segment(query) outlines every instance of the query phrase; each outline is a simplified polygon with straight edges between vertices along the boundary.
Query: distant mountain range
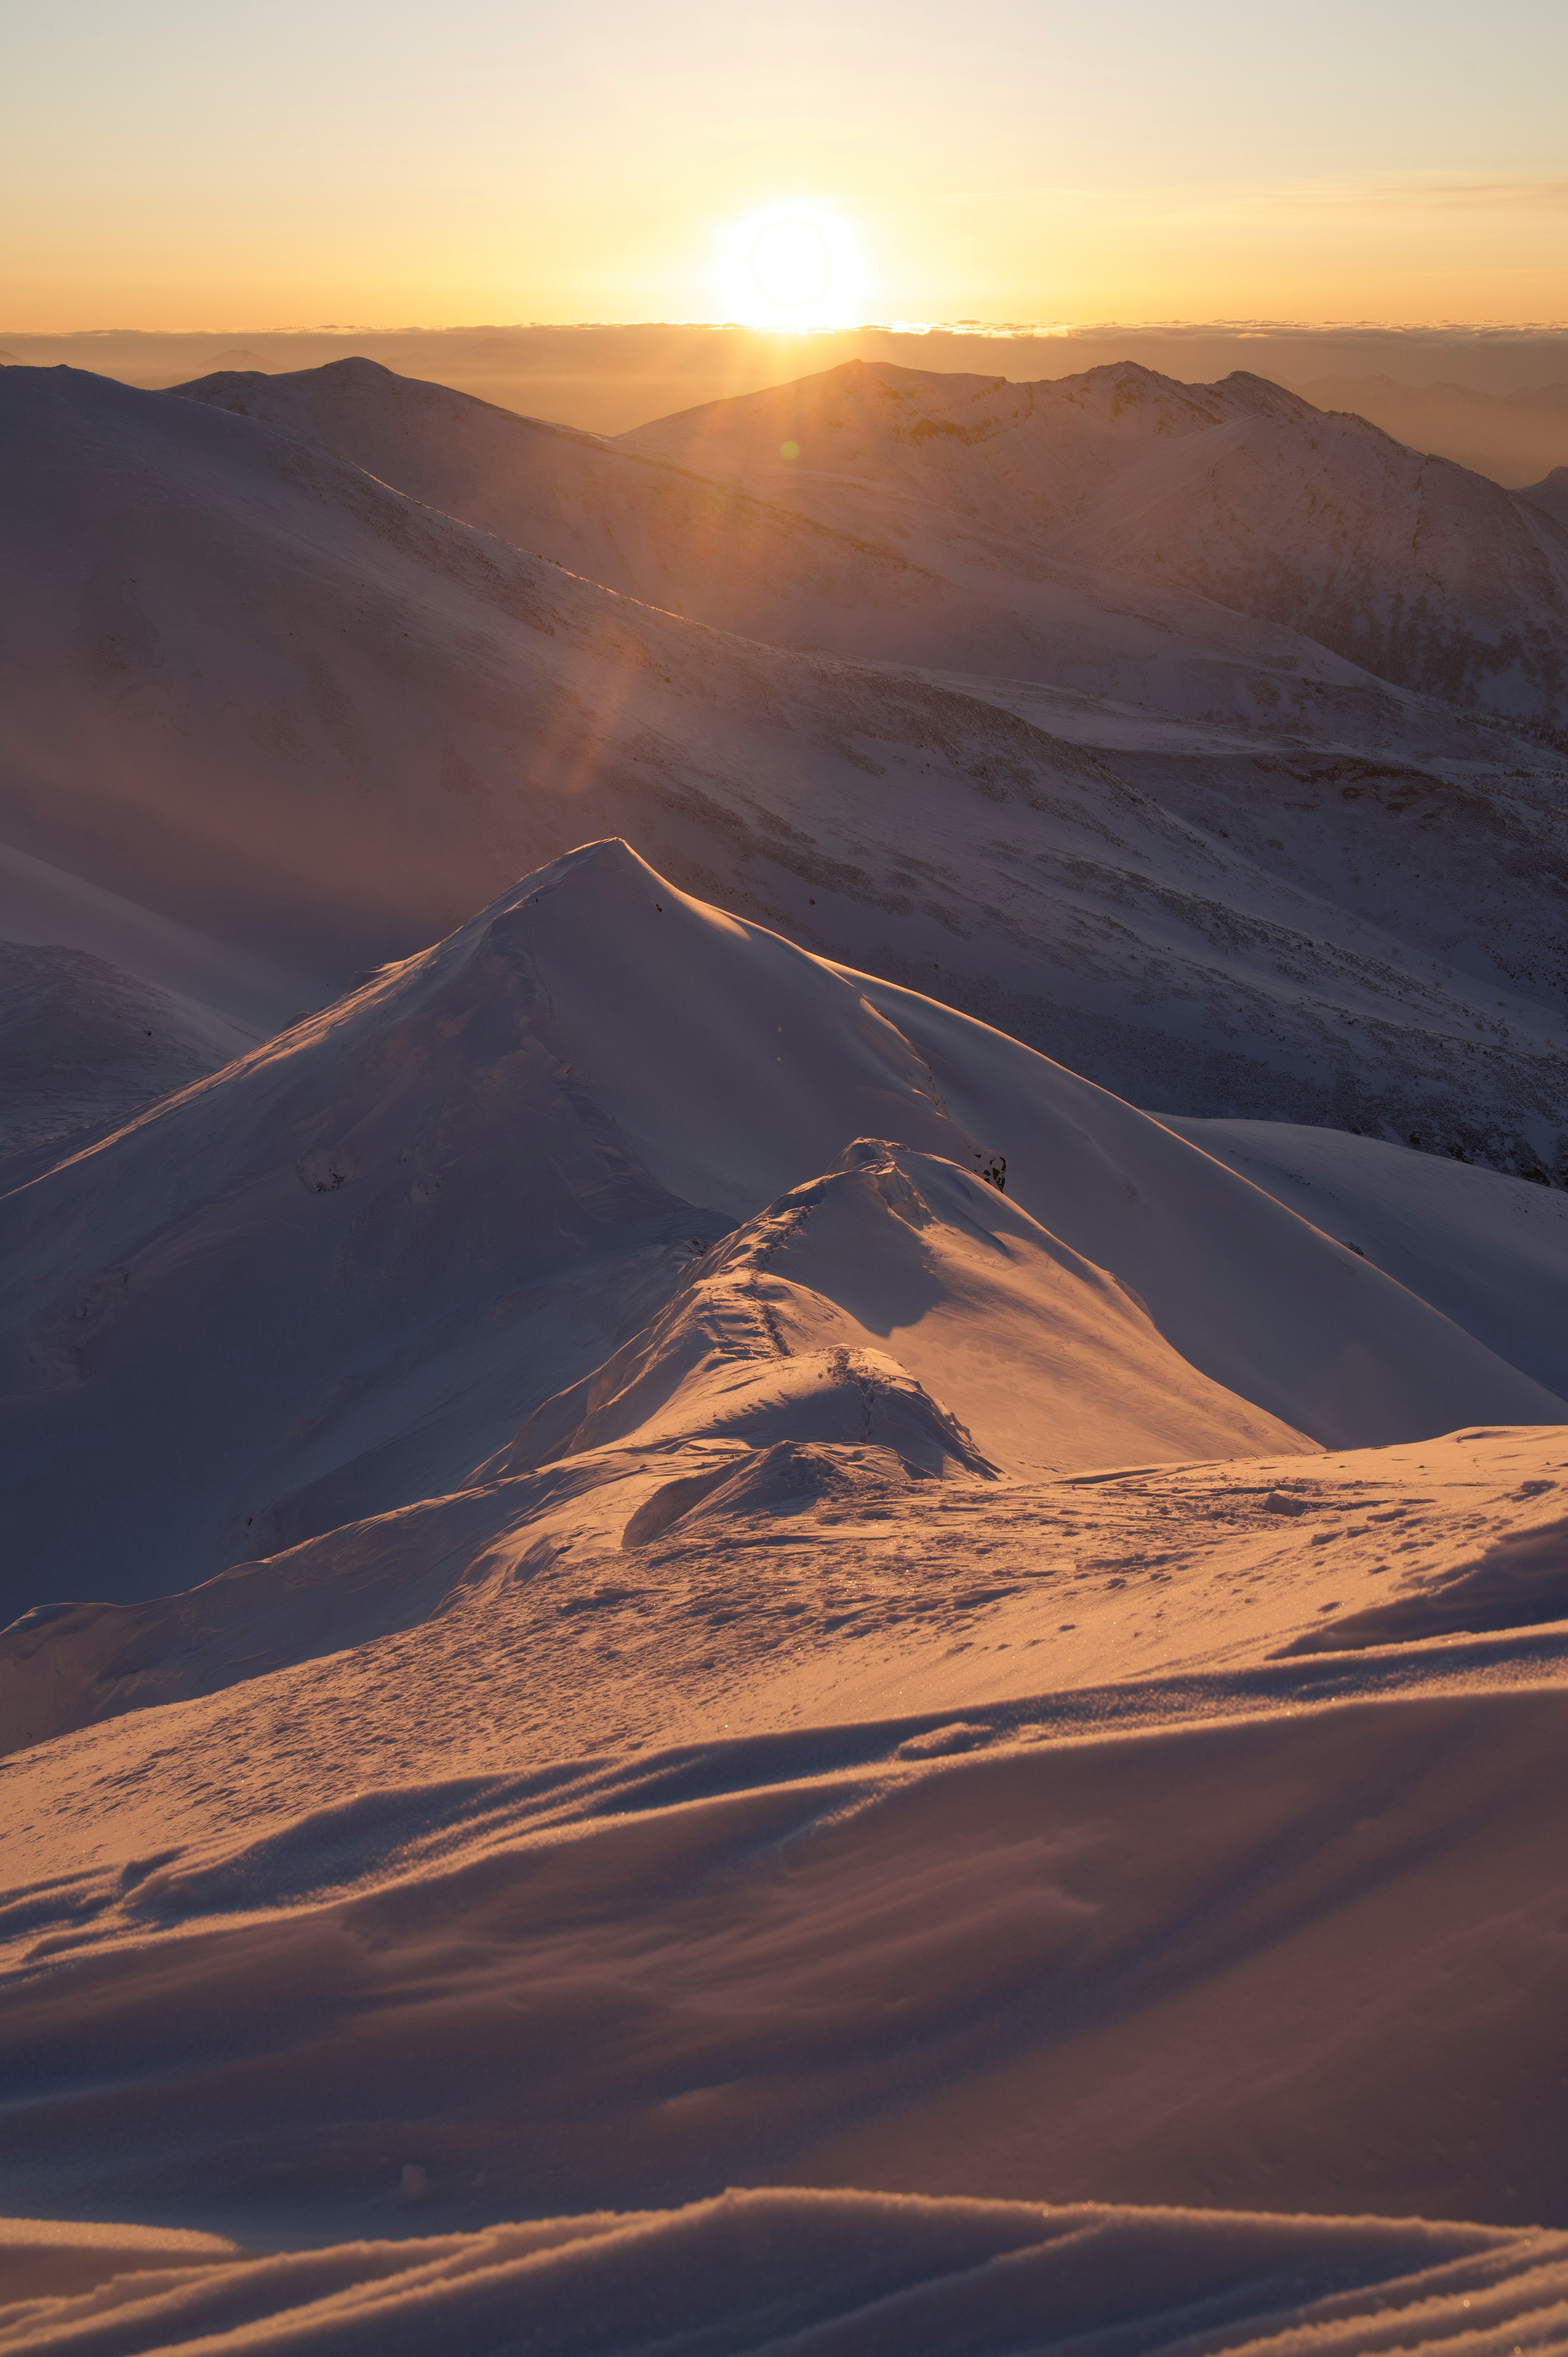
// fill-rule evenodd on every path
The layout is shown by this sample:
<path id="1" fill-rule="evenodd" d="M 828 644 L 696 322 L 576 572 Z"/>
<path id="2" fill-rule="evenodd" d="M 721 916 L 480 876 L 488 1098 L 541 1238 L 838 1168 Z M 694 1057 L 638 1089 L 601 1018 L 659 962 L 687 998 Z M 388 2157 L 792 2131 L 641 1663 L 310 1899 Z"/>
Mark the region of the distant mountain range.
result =
<path id="1" fill-rule="evenodd" d="M 150 987 L 195 997 L 254 1038 L 383 958 L 420 946 L 529 867 L 593 834 L 624 834 L 676 879 L 824 953 L 941 996 L 1141 1103 L 1186 1114 L 1329 1121 L 1542 1175 L 1568 1168 L 1562 660 L 1568 536 L 1542 509 L 1249 378 L 1189 389 L 1126 367 L 1043 390 L 859 367 L 672 419 L 617 443 L 542 425 L 356 361 L 292 379 L 227 373 L 170 398 L 67 371 L 5 372 L 5 697 L 0 799 L 17 909 L 45 877 L 79 912 L 62 939 Z"/>
<path id="2" fill-rule="evenodd" d="M 1296 382 L 1295 389 L 1320 409 L 1354 412 L 1414 448 L 1441 454 L 1510 487 L 1520 487 L 1568 462 L 1568 382 L 1548 382 L 1502 394 L 1457 382 L 1408 383 L 1386 375 L 1316 377 Z"/>

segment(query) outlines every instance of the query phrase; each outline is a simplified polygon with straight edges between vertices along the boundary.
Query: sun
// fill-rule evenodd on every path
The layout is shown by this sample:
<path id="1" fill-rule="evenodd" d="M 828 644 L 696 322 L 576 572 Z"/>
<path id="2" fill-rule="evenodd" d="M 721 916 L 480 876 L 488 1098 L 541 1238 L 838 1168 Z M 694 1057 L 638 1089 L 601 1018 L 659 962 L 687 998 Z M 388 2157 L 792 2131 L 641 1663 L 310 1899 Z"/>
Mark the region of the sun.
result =
<path id="1" fill-rule="evenodd" d="M 781 203 L 730 227 L 722 239 L 718 279 L 722 314 L 727 320 L 759 328 L 808 330 L 861 324 L 866 274 L 857 241 L 845 223 L 816 203 Z"/>

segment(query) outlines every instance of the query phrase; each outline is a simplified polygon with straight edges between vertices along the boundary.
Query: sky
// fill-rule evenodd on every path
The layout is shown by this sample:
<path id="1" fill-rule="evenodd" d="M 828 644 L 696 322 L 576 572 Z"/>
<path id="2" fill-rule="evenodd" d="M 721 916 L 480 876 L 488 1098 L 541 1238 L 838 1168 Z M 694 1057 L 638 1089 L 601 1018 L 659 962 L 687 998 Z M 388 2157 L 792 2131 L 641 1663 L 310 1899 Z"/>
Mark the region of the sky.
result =
<path id="1" fill-rule="evenodd" d="M 55 0 L 10 17 L 0 102 L 0 332 L 118 327 L 244 328 L 734 317 L 806 327 L 848 318 L 1053 324 L 1212 319 L 1564 322 L 1568 310 L 1568 5 L 1554 0 L 1320 0 L 1294 9 L 1244 0 L 1121 0 L 1115 9 L 1053 0 L 259 0 L 244 10 L 188 0 Z"/>

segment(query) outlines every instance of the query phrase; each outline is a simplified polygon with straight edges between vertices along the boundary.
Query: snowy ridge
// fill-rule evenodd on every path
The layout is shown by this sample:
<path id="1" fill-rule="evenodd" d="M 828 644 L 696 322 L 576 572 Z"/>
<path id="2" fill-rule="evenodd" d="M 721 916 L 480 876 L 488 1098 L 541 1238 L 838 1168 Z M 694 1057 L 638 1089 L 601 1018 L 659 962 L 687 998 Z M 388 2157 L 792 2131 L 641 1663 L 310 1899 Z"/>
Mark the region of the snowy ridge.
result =
<path id="1" fill-rule="evenodd" d="M 870 2357 L 897 2342 L 930 2357 L 1001 2357 L 1049 2315 L 1060 2338 L 1086 2352 L 1203 2348 L 1237 2353 L 1284 2350 L 1307 2333 L 1325 2350 L 1369 2351 L 1397 2329 L 1407 2350 L 1465 2342 L 1542 2348 L 1562 2322 L 1568 2262 L 1563 2236 L 1378 2220 L 1347 2222 L 952 2201 L 944 2202 L 845 2192 L 734 2192 L 681 2212 L 607 2213 L 248 2263 L 218 2243 L 207 2252 L 130 2237 L 117 2252 L 113 2231 L 30 2244 L 26 2221 L 13 2229 L 18 2268 L 84 2284 L 118 2257 L 148 2273 L 40 2299 L 11 2325 L 0 2309 L 0 2345 L 21 2352 L 53 2347 L 85 2326 L 96 2357 L 129 2357 L 152 2346 L 262 2347 L 285 2330 L 291 2350 L 410 2352 L 460 2345 L 469 2357 L 499 2357 L 516 2349 L 520 2320 L 539 2357 L 603 2357 L 658 2340 L 675 2357 L 707 2350 Z"/>
<path id="2" fill-rule="evenodd" d="M 1313 640 L 1371 673 L 1423 694 L 1559 726 L 1568 716 L 1562 642 L 1568 610 L 1568 549 L 1495 483 L 1444 460 L 1420 457 L 1355 415 L 1324 414 L 1299 396 L 1240 371 L 1217 385 L 1184 386 L 1128 361 L 1038 385 L 925 373 L 853 361 L 821 376 L 665 419 L 620 438 L 629 448 L 733 477 L 752 491 L 790 476 L 803 512 L 847 529 L 872 485 L 1013 538 L 1029 529 L 1046 559 L 1147 586 L 1164 583 Z"/>
<path id="3" fill-rule="evenodd" d="M 524 881 L 456 935 L 0 1201 L 7 1280 L 1 1305 L 15 1610 L 70 1595 L 153 1596 L 351 1521 L 453 1491 L 532 1414 L 658 1313 L 693 1255 L 773 1204 L 762 1233 L 738 1241 L 633 1349 L 641 1390 L 604 1375 L 621 1409 L 552 1407 L 548 1455 L 591 1435 L 629 1440 L 655 1397 L 677 1404 L 648 1437 L 723 1433 L 726 1385 L 750 1383 L 758 1437 L 845 1439 L 857 1390 L 831 1372 L 842 1351 L 888 1355 L 970 1427 L 986 1458 L 1053 1471 L 1139 1457 L 1394 1440 L 1484 1420 L 1552 1421 L 1563 1405 L 1375 1270 L 1146 1117 L 965 1017 L 850 974 L 674 890 L 622 844 L 580 849 Z M 888 1138 L 915 1157 L 855 1170 L 822 1181 L 854 1138 Z M 1000 1146 L 1011 1173 L 1006 1201 L 968 1173 Z M 86 1458 L 95 1481 L 62 1517 L 64 1468 Z M 763 1307 L 791 1355 L 752 1356 Z M 806 1421 L 769 1424 L 777 1383 Z M 728 1358 L 722 1329 L 738 1318 L 749 1340 Z M 1021 1414 L 1014 1366 L 1031 1368 L 1029 1412 Z"/>
<path id="4" fill-rule="evenodd" d="M 1568 1921 L 1568 1254 L 1564 1147 L 1560 530 L 1549 515 L 1246 376 L 1193 388 L 1119 368 L 1043 388 L 853 369 L 664 423 L 634 448 L 537 425 L 358 364 L 143 396 L 68 371 L 4 371 L 0 567 L 18 616 L 0 659 L 0 960 L 12 1127 L 38 1139 L 0 1163 L 0 2353 L 667 2357 L 1509 2357 L 1568 2348 L 1563 1924 Z"/>
<path id="5" fill-rule="evenodd" d="M 439 513 L 301 432 L 292 396 L 274 423 L 60 371 L 9 371 L 0 382 L 10 461 L 0 563 L 17 616 L 5 655 L 0 822 L 27 856 L 284 971 L 326 974 L 281 1002 L 285 1016 L 467 917 L 512 879 L 595 834 L 625 834 L 672 880 L 845 963 L 944 997 L 1133 1099 L 1175 1112 L 1330 1120 L 1544 1177 L 1567 1168 L 1561 759 L 1545 744 L 1383 684 L 1306 640 L 1171 590 L 1096 592 L 990 540 L 961 551 L 918 513 L 919 555 L 819 555 L 822 581 L 852 584 L 839 619 L 771 543 L 762 563 L 737 525 L 733 564 L 649 513 L 648 551 L 709 581 L 714 628 L 672 614 L 680 582 L 639 578 L 643 605 L 542 560 L 527 511 L 497 520 L 522 546 Z M 642 478 L 653 463 L 478 408 L 487 430 L 544 448 L 555 513 L 595 516 L 608 490 L 555 467 L 560 452 Z M 434 471 L 456 423 L 415 389 L 404 439 Z M 387 386 L 349 376 L 333 411 L 377 432 Z M 513 458 L 484 443 L 468 474 L 511 483 Z M 856 530 L 868 550 L 897 543 L 889 513 Z M 838 650 L 826 655 L 728 634 L 739 629 Z M 761 604 L 746 605 L 734 568 L 751 566 Z"/>

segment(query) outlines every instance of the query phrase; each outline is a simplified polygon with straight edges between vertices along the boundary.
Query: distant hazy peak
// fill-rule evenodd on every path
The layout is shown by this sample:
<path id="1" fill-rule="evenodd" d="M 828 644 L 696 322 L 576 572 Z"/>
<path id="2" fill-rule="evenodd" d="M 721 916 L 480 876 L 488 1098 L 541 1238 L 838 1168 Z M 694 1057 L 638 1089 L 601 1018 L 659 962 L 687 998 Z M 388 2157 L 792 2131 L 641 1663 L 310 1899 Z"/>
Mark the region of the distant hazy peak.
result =
<path id="1" fill-rule="evenodd" d="M 1514 496 L 1568 530 L 1568 465 L 1555 468 L 1541 480 L 1514 492 Z"/>

